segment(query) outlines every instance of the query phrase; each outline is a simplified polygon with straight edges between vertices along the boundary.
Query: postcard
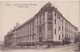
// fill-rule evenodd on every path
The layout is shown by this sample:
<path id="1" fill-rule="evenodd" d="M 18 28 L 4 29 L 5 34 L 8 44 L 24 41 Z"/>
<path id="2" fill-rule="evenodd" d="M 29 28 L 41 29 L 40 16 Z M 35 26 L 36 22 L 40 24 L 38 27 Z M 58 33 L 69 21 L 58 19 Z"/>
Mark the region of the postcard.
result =
<path id="1" fill-rule="evenodd" d="M 42 52 L 40 51 L 45 52 L 78 52 L 80 49 L 80 1 L 0 1 L 0 51 L 3 52 L 32 52 L 32 51 L 35 52 Z"/>

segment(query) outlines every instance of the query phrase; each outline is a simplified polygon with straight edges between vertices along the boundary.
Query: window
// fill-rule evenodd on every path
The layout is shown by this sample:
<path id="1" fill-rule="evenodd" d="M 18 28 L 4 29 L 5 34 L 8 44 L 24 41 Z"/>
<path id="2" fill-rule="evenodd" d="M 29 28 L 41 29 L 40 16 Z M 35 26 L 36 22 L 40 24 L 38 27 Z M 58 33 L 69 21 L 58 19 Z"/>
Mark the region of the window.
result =
<path id="1" fill-rule="evenodd" d="M 37 18 L 37 26 L 38 24 L 38 16 Z"/>
<path id="2" fill-rule="evenodd" d="M 65 27 L 65 31 L 66 33 L 66 29 Z"/>
<path id="3" fill-rule="evenodd" d="M 56 29 L 54 30 L 55 32 L 56 35 Z"/>
<path id="4" fill-rule="evenodd" d="M 56 19 L 54 19 L 54 23 L 56 24 Z"/>
<path id="5" fill-rule="evenodd" d="M 43 13 L 43 17 L 45 17 L 45 13 Z"/>
<path id="6" fill-rule="evenodd" d="M 28 29 L 27 30 L 29 35 L 29 23 L 28 25 Z"/>
<path id="7" fill-rule="evenodd" d="M 34 27 L 32 32 L 34 33 Z"/>
<path id="8" fill-rule="evenodd" d="M 41 20 L 41 14 L 40 17 L 40 25 L 42 23 Z"/>
<path id="9" fill-rule="evenodd" d="M 31 42 L 28 43 L 31 45 Z"/>
<path id="10" fill-rule="evenodd" d="M 33 34 L 32 39 L 34 39 L 34 35 Z"/>
<path id="11" fill-rule="evenodd" d="M 30 23 L 30 35 L 31 33 L 31 21 Z"/>
<path id="12" fill-rule="evenodd" d="M 29 36 L 29 40 L 31 40 L 31 36 Z"/>
<path id="13" fill-rule="evenodd" d="M 33 22 L 33 28 L 34 26 L 34 20 Z"/>
<path id="14" fill-rule="evenodd" d="M 52 13 L 52 11 L 48 11 L 48 13 Z"/>
<path id="15" fill-rule="evenodd" d="M 43 25 L 43 31 L 45 31 L 45 25 Z"/>
<path id="16" fill-rule="evenodd" d="M 43 24 L 45 21 L 45 12 L 43 15 Z"/>
<path id="17" fill-rule="evenodd" d="M 40 27 L 39 30 L 39 32 L 42 32 L 42 27 Z"/>
<path id="18" fill-rule="evenodd" d="M 34 45 L 34 42 L 32 42 L 32 45 Z"/>
<path id="19" fill-rule="evenodd" d="M 59 29 L 60 31 L 60 27 L 59 25 Z"/>
<path id="20" fill-rule="evenodd" d="M 42 38 L 40 36 L 39 38 L 39 42 L 42 42 Z"/>
<path id="21" fill-rule="evenodd" d="M 52 30 L 53 27 L 51 22 L 48 22 L 48 30 Z"/>
<path id="22" fill-rule="evenodd" d="M 37 32 L 39 32 L 39 28 L 37 26 Z"/>
<path id="23" fill-rule="evenodd" d="M 58 16 L 57 14 L 57 18 L 58 20 Z"/>
<path id="24" fill-rule="evenodd" d="M 53 18 L 53 13 L 50 11 L 48 11 L 48 18 L 51 19 Z"/>
<path id="25" fill-rule="evenodd" d="M 64 37 L 62 33 L 62 39 Z"/>
<path id="26" fill-rule="evenodd" d="M 63 25 L 62 27 L 62 32 L 63 30 Z"/>
<path id="27" fill-rule="evenodd" d="M 59 18 L 60 20 L 60 17 Z"/>
<path id="28" fill-rule="evenodd" d="M 59 41 L 60 39 L 60 34 L 59 36 Z"/>
<path id="29" fill-rule="evenodd" d="M 65 38 L 67 38 L 67 34 L 66 33 Z"/>
<path id="30" fill-rule="evenodd" d="M 63 23 L 63 18 L 62 20 L 62 25 Z"/>
<path id="31" fill-rule="evenodd" d="M 56 18 L 56 13 L 54 13 L 54 14 Z"/>

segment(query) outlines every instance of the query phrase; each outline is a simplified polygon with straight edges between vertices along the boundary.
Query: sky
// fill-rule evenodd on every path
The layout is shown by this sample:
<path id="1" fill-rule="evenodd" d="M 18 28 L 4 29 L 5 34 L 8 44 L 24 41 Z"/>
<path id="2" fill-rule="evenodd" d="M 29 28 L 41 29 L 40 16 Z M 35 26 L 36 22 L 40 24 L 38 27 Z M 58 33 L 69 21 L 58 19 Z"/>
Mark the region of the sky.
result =
<path id="1" fill-rule="evenodd" d="M 1 2 L 0 0 L 0 41 L 3 41 L 4 39 L 4 37 L 7 33 L 8 32 L 13 29 L 13 28 L 16 24 L 17 23 L 22 24 L 26 21 L 31 18 L 37 13 L 38 13 L 38 12 L 41 8 L 43 6 L 47 3 L 50 2 L 61 12 L 66 19 L 72 23 L 72 24 L 80 29 L 79 26 L 79 2 L 77 1 L 21 1 L 23 2 L 17 1 L 10 1 L 12 2 L 8 1 L 2 2 L 4 1 Z"/>

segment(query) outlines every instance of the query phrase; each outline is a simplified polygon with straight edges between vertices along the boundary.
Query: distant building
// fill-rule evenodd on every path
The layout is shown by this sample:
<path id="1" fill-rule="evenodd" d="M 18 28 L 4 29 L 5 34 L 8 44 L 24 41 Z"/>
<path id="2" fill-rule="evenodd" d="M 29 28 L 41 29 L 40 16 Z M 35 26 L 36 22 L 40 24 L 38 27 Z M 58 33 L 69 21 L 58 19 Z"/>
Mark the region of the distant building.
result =
<path id="1" fill-rule="evenodd" d="M 0 41 L 0 49 L 3 45 L 3 41 Z"/>
<path id="2" fill-rule="evenodd" d="M 75 41 L 73 42 L 77 43 L 80 42 L 80 33 L 79 31 L 75 37 Z"/>
<path id="3" fill-rule="evenodd" d="M 41 45 L 39 44 L 44 45 L 48 45 L 61 44 L 63 38 L 64 39 L 66 37 L 72 39 L 69 41 L 74 42 L 75 36 L 76 35 L 78 31 L 77 27 L 76 27 L 72 24 L 66 19 L 64 17 L 57 9 L 58 8 L 55 8 L 49 1 L 47 4 L 43 6 L 39 12 L 35 15 L 33 16 L 35 17 L 33 17 L 18 27 L 8 33 L 4 38 L 5 46 L 13 46 L 11 47 L 16 46 L 22 45 L 22 46 L 37 45 Z"/>

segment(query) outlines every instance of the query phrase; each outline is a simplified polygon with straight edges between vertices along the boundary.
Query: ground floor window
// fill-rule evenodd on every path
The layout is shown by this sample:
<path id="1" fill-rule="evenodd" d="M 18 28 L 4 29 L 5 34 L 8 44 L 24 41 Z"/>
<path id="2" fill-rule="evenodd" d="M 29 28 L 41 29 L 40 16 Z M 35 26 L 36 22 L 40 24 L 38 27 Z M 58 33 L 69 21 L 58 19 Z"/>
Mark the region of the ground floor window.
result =
<path id="1" fill-rule="evenodd" d="M 42 38 L 40 36 L 39 38 L 39 42 L 42 42 Z"/>

